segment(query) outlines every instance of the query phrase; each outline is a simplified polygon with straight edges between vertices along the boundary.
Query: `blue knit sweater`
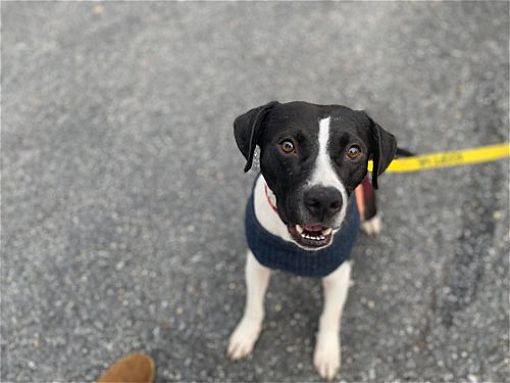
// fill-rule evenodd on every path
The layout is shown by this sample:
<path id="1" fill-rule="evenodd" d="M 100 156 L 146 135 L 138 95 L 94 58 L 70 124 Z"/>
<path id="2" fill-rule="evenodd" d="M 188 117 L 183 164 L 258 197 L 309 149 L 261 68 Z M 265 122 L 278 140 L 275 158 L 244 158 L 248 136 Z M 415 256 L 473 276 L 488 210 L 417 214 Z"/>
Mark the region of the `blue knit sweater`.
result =
<path id="1" fill-rule="evenodd" d="M 262 227 L 256 217 L 254 207 L 254 196 L 252 191 L 246 207 L 245 228 L 248 245 L 257 260 L 266 267 L 292 273 L 300 276 L 313 277 L 324 277 L 338 268 L 344 261 L 349 259 L 351 251 L 356 241 L 359 229 L 360 220 L 355 198 L 351 198 L 347 210 L 346 217 L 340 230 L 334 235 L 332 244 L 323 249 L 312 251 L 304 250 L 292 242 L 286 241 L 272 234 Z"/>

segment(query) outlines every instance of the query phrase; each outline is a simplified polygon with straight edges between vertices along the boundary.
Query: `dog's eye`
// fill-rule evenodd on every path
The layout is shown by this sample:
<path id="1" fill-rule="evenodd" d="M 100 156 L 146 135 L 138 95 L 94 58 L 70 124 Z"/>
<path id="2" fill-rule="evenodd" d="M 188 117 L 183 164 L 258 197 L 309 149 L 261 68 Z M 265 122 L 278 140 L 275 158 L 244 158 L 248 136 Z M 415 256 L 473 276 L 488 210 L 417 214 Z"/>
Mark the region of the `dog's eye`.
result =
<path id="1" fill-rule="evenodd" d="M 292 141 L 290 140 L 285 140 L 280 143 L 280 147 L 282 151 L 286 154 L 290 154 L 294 152 L 295 152 L 295 147 Z"/>
<path id="2" fill-rule="evenodd" d="M 347 158 L 351 159 L 352 160 L 357 159 L 361 154 L 361 150 L 359 146 L 357 145 L 352 145 L 347 149 L 346 154 Z"/>

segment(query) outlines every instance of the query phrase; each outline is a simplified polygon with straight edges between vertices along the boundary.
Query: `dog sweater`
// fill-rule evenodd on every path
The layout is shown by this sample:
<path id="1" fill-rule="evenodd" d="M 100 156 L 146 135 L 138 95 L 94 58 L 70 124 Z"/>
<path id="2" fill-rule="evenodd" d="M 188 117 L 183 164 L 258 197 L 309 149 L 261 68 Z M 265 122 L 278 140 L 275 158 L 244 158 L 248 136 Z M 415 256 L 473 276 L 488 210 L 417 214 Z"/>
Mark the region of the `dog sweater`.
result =
<path id="1" fill-rule="evenodd" d="M 306 277 L 322 277 L 326 276 L 338 268 L 344 261 L 348 260 L 358 235 L 360 220 L 355 198 L 349 198 L 346 216 L 341 228 L 333 237 L 333 241 L 328 247 L 313 251 L 302 249 L 294 243 L 285 240 L 267 231 L 260 223 L 256 217 L 254 207 L 254 196 L 253 189 L 246 206 L 245 223 L 245 232 L 248 245 L 258 262 L 269 268 L 276 269 Z"/>

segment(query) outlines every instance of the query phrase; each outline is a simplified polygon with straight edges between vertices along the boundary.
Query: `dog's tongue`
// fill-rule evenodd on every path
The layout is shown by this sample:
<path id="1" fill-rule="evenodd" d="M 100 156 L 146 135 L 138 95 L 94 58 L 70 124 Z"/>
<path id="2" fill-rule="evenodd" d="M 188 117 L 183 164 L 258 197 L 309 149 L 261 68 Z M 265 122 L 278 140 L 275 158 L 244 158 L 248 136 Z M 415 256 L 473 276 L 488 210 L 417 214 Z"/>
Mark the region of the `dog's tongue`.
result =
<path id="1" fill-rule="evenodd" d="M 323 226 L 319 224 L 312 224 L 310 225 L 304 225 L 303 227 L 306 231 L 311 232 L 317 232 L 322 230 Z"/>

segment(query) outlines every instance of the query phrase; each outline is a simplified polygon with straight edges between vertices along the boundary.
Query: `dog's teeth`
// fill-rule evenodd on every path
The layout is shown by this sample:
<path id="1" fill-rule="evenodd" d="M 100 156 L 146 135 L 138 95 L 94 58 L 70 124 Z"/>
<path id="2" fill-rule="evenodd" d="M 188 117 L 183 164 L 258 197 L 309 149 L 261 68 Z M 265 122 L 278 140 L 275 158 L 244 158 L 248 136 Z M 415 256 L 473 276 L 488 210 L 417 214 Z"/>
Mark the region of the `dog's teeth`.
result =
<path id="1" fill-rule="evenodd" d="M 323 235 L 326 236 L 330 234 L 331 234 L 332 230 L 332 228 L 325 228 L 327 229 L 323 229 L 322 232 Z"/>
<path id="2" fill-rule="evenodd" d="M 317 235 L 309 234 L 303 231 L 303 232 L 300 233 L 301 238 L 304 238 L 309 240 L 318 241 L 322 241 L 326 239 L 326 237 L 322 235 Z"/>
<path id="3" fill-rule="evenodd" d="M 303 233 L 303 229 L 300 225 L 296 225 L 296 230 L 297 230 L 299 234 L 302 234 Z"/>

